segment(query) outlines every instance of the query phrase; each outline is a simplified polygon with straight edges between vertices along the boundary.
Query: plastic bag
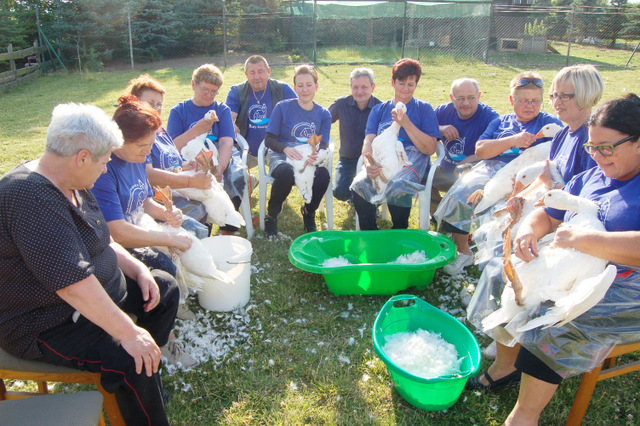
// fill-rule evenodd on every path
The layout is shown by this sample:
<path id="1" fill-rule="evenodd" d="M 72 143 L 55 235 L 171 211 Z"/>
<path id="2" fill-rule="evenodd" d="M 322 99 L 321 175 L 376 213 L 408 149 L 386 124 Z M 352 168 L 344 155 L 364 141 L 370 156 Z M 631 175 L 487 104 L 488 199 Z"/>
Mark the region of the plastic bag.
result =
<path id="1" fill-rule="evenodd" d="M 445 195 L 433 215 L 437 223 L 439 229 L 444 221 L 465 232 L 470 233 L 474 231 L 479 225 L 478 219 L 474 213 L 474 206 L 467 203 L 468 197 L 477 190 L 483 188 L 486 184 L 506 163 L 496 160 L 485 160 L 476 164 L 469 170 L 463 173 Z"/>
<path id="2" fill-rule="evenodd" d="M 602 300 L 592 308 L 574 320 L 560 327 L 539 328 L 521 333 L 514 331 L 520 326 L 527 322 L 530 318 L 542 315 L 553 305 L 549 302 L 543 304 L 534 312 L 525 316 L 517 316 L 504 327 L 496 327 L 486 333 L 504 345 L 511 346 L 520 343 L 562 377 L 571 377 L 591 370 L 600 364 L 607 356 L 615 345 L 640 342 L 640 268 L 630 268 L 626 266 L 618 266 L 618 271 L 623 270 L 627 272 L 618 275 Z M 482 329 L 481 320 L 497 309 L 504 284 L 501 277 L 502 259 L 494 258 L 486 266 L 479 281 L 467 311 L 467 318 L 477 329 Z"/>
<path id="3" fill-rule="evenodd" d="M 383 193 L 379 194 L 376 189 L 372 180 L 368 177 L 364 168 L 358 172 L 351 185 L 350 189 L 369 202 L 377 205 L 385 203 L 402 207 L 411 207 L 415 195 L 424 190 L 425 186 L 420 183 L 429 166 L 429 157 L 421 152 L 414 146 L 409 147 L 405 147 L 405 151 L 411 164 L 412 165 L 403 167 L 400 171 L 390 178 Z"/>

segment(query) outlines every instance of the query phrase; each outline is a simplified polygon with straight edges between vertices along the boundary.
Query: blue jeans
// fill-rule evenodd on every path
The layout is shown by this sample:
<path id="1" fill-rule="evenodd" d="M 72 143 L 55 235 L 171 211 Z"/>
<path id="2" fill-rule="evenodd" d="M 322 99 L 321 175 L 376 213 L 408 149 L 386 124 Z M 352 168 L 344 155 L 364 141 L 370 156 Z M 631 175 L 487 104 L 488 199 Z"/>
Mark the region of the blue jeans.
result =
<path id="1" fill-rule="evenodd" d="M 351 159 L 340 157 L 336 165 L 334 180 L 335 184 L 334 185 L 333 194 L 335 198 L 342 201 L 346 201 L 351 199 L 351 192 L 349 188 L 357 171 L 358 158 L 354 159 Z"/>

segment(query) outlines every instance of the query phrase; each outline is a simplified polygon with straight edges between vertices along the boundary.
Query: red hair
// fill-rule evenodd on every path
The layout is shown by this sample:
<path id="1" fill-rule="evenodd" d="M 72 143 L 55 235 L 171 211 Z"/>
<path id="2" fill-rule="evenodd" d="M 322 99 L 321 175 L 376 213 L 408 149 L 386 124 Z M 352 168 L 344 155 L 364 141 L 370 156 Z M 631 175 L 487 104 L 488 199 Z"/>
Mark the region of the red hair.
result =
<path id="1" fill-rule="evenodd" d="M 157 111 L 151 107 L 146 103 L 140 102 L 135 95 L 125 95 L 118 99 L 118 106 L 113 116 L 113 120 L 117 123 L 123 135 L 125 143 L 129 143 L 134 142 L 149 134 L 156 131 L 162 125 L 162 121 Z"/>
<path id="2" fill-rule="evenodd" d="M 395 63 L 392 69 L 392 79 L 395 81 L 405 81 L 409 76 L 416 75 L 416 83 L 418 83 L 420 79 L 422 71 L 420 63 L 416 60 L 408 58 L 403 58 Z"/>

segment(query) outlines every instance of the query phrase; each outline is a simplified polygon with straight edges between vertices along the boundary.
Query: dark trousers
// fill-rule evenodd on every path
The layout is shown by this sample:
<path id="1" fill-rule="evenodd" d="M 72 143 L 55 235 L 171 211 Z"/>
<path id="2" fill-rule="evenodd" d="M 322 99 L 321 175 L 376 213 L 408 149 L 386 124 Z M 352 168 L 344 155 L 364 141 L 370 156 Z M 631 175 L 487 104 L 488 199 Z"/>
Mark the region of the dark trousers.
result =
<path id="1" fill-rule="evenodd" d="M 378 228 L 376 221 L 376 212 L 377 206 L 370 203 L 356 193 L 352 191 L 353 202 L 355 210 L 358 215 L 359 225 L 361 230 L 377 230 Z M 392 221 L 392 229 L 407 229 L 411 210 L 411 207 L 402 207 L 390 204 L 388 204 L 389 213 L 390 213 Z"/>
<path id="2" fill-rule="evenodd" d="M 101 385 L 109 392 L 114 392 L 121 412 L 127 425 L 169 425 L 163 404 L 161 379 L 159 373 L 147 376 L 144 369 L 140 375 L 136 373 L 134 359 L 121 347 L 119 343 L 103 330 L 81 315 L 76 324 L 71 320 L 41 333 L 38 339 L 38 346 L 43 356 L 40 361 L 77 369 L 101 373 Z M 120 307 L 123 311 L 137 315 L 137 324 L 148 331 L 160 347 L 165 345 L 173 328 L 179 301 L 179 291 L 175 280 L 164 271 L 154 270 L 152 273 L 160 289 L 161 299 L 159 305 L 150 312 L 144 312 L 142 294 L 135 280 L 127 278 L 127 297 Z"/>
<path id="3" fill-rule="evenodd" d="M 521 347 L 518 353 L 515 363 L 515 367 L 519 370 L 533 377 L 548 383 L 557 385 L 562 382 L 563 378 L 541 360 L 525 348 Z"/>
<path id="4" fill-rule="evenodd" d="M 141 248 L 127 248 L 130 254 L 143 263 L 151 270 L 161 270 L 168 273 L 175 278 L 177 274 L 177 268 L 170 256 L 152 247 L 145 247 Z"/>
<path id="5" fill-rule="evenodd" d="M 351 192 L 349 188 L 357 171 L 358 158 L 352 159 L 340 157 L 336 165 L 334 176 L 334 180 L 335 184 L 333 190 L 333 194 L 335 198 L 342 201 L 346 201 L 351 199 Z"/>
<path id="6" fill-rule="evenodd" d="M 273 170 L 271 175 L 274 179 L 271 190 L 271 195 L 268 203 L 267 210 L 268 216 L 275 218 L 281 212 L 283 204 L 295 183 L 293 167 L 287 163 L 282 163 Z M 330 180 L 330 176 L 328 170 L 323 167 L 317 167 L 315 171 L 314 179 L 312 187 L 312 196 L 311 203 L 305 204 L 306 212 L 311 213 L 316 211 L 328 187 Z"/>

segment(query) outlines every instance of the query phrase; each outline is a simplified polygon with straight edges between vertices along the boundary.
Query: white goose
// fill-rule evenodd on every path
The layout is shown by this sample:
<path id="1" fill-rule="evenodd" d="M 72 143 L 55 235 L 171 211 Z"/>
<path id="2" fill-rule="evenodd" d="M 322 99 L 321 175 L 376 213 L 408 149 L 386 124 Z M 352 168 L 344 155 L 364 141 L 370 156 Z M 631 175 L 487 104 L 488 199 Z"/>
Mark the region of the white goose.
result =
<path id="1" fill-rule="evenodd" d="M 317 135 L 313 134 L 308 140 L 306 144 L 297 145 L 295 148 L 302 156 L 302 160 L 294 160 L 287 157 L 286 162 L 291 164 L 294 170 L 294 177 L 295 183 L 304 199 L 307 204 L 311 202 L 312 194 L 312 189 L 316 167 L 325 167 L 328 163 L 329 149 L 318 150 L 317 146 L 321 141 L 322 135 Z M 317 158 L 312 166 L 304 165 L 308 158 L 311 154 L 317 154 Z"/>
<path id="2" fill-rule="evenodd" d="M 235 210 L 233 203 L 221 184 L 216 179 L 210 172 L 216 168 L 213 162 L 213 153 L 202 150 L 200 154 L 196 156 L 196 160 L 200 165 L 201 169 L 209 173 L 211 184 L 211 188 L 206 190 L 195 188 L 185 188 L 175 189 L 175 191 L 192 200 L 201 201 L 205 207 L 208 215 L 207 222 L 222 226 L 229 225 L 237 227 L 245 226 L 245 222 L 241 214 Z M 188 174 L 196 174 L 195 170 L 182 172 Z"/>
<path id="3" fill-rule="evenodd" d="M 481 321 L 485 330 L 489 330 L 501 324 L 511 321 L 516 315 L 523 314 L 527 315 L 534 311 L 542 302 L 549 300 L 556 304 L 544 315 L 530 321 L 517 329 L 518 333 L 542 326 L 551 326 L 557 323 L 563 324 L 575 318 L 596 304 L 603 296 L 615 278 L 616 268 L 612 265 L 607 266 L 606 260 L 572 249 L 560 248 L 548 245 L 538 249 L 538 257 L 528 263 L 522 262 L 514 263 L 514 288 L 521 287 L 521 293 L 506 285 L 501 298 L 502 307 Z M 598 205 L 591 201 L 560 190 L 550 190 L 540 201 L 540 205 L 576 212 L 575 216 L 560 226 L 574 226 L 586 230 L 605 231 L 604 225 L 598 220 Z"/>
<path id="4" fill-rule="evenodd" d="M 398 138 L 401 127 L 396 121 L 392 121 L 392 124 L 381 133 L 375 137 L 372 143 L 372 154 L 365 154 L 372 165 L 377 165 L 381 166 L 380 174 L 373 181 L 378 196 L 369 201 L 376 204 L 385 191 L 389 179 L 396 175 L 405 165 L 411 165 L 403 145 Z M 401 118 L 407 111 L 406 105 L 402 102 L 398 102 L 395 107 L 398 117 Z M 356 179 L 364 179 L 366 176 L 366 169 L 364 165 Z"/>
<path id="5" fill-rule="evenodd" d="M 218 153 L 217 149 L 212 143 L 206 144 L 205 141 L 208 135 L 208 131 L 191 140 L 182 148 L 180 152 L 183 158 L 188 162 L 193 161 L 200 152 L 202 150 L 213 152 L 212 159 L 214 166 L 218 167 Z M 204 117 L 211 120 L 213 116 L 214 122 L 218 121 L 216 112 L 213 110 L 209 110 Z"/>

